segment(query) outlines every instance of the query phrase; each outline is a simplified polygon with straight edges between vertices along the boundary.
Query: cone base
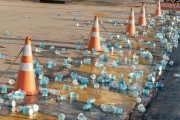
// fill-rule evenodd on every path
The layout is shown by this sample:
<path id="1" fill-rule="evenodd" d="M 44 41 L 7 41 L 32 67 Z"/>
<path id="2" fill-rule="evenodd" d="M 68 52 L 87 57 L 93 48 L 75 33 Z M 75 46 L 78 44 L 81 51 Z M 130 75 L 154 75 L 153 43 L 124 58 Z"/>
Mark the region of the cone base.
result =
<path id="1" fill-rule="evenodd" d="M 100 49 L 96 49 L 97 52 L 102 52 L 102 48 L 98 48 Z M 92 51 L 93 48 L 86 48 L 86 50 Z"/>
<path id="2" fill-rule="evenodd" d="M 135 33 L 130 33 L 127 31 L 128 32 L 124 32 L 126 33 L 124 34 L 129 33 L 130 36 L 137 34 Z"/>

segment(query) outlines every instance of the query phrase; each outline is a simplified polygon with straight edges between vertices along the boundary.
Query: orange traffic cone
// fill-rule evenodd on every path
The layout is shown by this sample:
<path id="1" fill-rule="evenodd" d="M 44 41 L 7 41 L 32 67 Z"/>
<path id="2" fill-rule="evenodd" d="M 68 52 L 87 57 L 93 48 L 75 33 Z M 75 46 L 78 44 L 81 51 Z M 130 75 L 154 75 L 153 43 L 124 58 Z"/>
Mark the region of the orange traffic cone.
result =
<path id="1" fill-rule="evenodd" d="M 155 13 L 156 16 L 160 16 L 161 14 L 161 9 L 160 0 L 157 2 L 157 7 Z"/>
<path id="2" fill-rule="evenodd" d="M 145 9 L 145 5 L 143 4 L 142 3 L 142 8 L 140 12 L 141 15 L 138 20 L 138 25 L 142 26 L 146 26 L 146 20 L 145 11 L 146 13 Z"/>
<path id="3" fill-rule="evenodd" d="M 20 89 L 26 91 L 26 95 L 35 95 L 36 93 L 36 86 L 34 73 L 33 64 L 32 52 L 31 47 L 31 42 L 30 37 L 26 37 L 25 44 L 23 50 L 23 54 L 21 60 L 20 68 L 19 69 L 18 76 L 16 82 L 15 88 L 16 90 Z"/>
<path id="4" fill-rule="evenodd" d="M 135 25 L 134 11 L 134 10 L 132 7 L 131 10 L 128 22 L 127 27 L 125 33 L 129 33 L 129 35 L 133 35 L 136 34 Z"/>
<path id="5" fill-rule="evenodd" d="M 89 44 L 87 50 L 92 50 L 94 48 L 97 50 L 95 51 L 101 52 L 102 50 L 100 40 L 99 25 L 98 21 L 98 17 L 96 16 L 95 16 L 93 28 L 92 27 L 91 34 Z"/>

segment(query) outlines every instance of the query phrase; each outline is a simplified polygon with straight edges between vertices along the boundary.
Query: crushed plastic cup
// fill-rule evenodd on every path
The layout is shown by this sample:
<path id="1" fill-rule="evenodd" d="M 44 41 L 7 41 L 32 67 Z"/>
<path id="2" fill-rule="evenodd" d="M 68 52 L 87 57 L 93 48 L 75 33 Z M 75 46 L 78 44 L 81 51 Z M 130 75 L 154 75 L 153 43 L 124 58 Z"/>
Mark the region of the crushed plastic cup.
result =
<path id="1" fill-rule="evenodd" d="M 96 74 L 91 74 L 90 77 L 91 79 L 95 80 L 96 78 Z"/>
<path id="2" fill-rule="evenodd" d="M 63 78 L 64 75 L 63 74 L 59 74 L 59 75 L 55 77 L 55 82 L 61 82 Z"/>
<path id="3" fill-rule="evenodd" d="M 134 58 L 132 62 L 132 63 L 136 65 L 139 64 L 139 59 L 138 58 Z"/>
<path id="4" fill-rule="evenodd" d="M 134 100 L 138 103 L 141 103 L 141 99 L 142 98 L 138 97 Z"/>
<path id="5" fill-rule="evenodd" d="M 84 89 L 87 88 L 87 84 L 82 84 L 81 86 L 80 84 L 80 89 Z"/>
<path id="6" fill-rule="evenodd" d="M 45 46 L 44 42 L 40 42 L 39 46 L 40 48 L 44 48 Z"/>
<path id="7" fill-rule="evenodd" d="M 65 48 L 61 48 L 61 52 L 64 53 L 66 53 L 66 49 Z"/>
<path id="8" fill-rule="evenodd" d="M 55 50 L 55 54 L 58 55 L 60 55 L 61 54 L 59 50 Z"/>
<path id="9" fill-rule="evenodd" d="M 27 115 L 31 115 L 29 116 L 33 115 L 33 108 L 30 106 L 24 106 L 23 109 L 23 114 Z"/>
<path id="10" fill-rule="evenodd" d="M 41 53 L 41 49 L 39 48 L 35 48 L 35 52 L 37 53 Z"/>
<path id="11" fill-rule="evenodd" d="M 104 83 L 104 79 L 101 77 L 98 78 L 98 83 Z M 93 84 L 95 84 L 94 82 Z"/>
<path id="12" fill-rule="evenodd" d="M 100 85 L 97 83 L 95 83 L 94 86 L 95 89 L 99 89 Z"/>
<path id="13" fill-rule="evenodd" d="M 96 61 L 95 64 L 95 66 L 99 68 L 103 66 L 104 66 L 103 62 L 99 61 Z"/>
<path id="14" fill-rule="evenodd" d="M 49 93 L 56 96 L 60 94 L 60 90 L 54 89 L 48 89 Z"/>
<path id="15" fill-rule="evenodd" d="M 5 55 L 4 54 L 0 54 L 0 59 L 4 59 L 5 57 Z"/>
<path id="16" fill-rule="evenodd" d="M 54 50 L 55 48 L 55 46 L 51 46 L 50 45 L 49 50 Z"/>
<path id="17" fill-rule="evenodd" d="M 171 45 L 172 46 L 167 46 L 167 51 L 168 53 L 172 53 L 173 46 Z"/>
<path id="18" fill-rule="evenodd" d="M 83 64 L 82 60 L 77 60 L 76 63 L 78 65 L 82 65 Z"/>
<path id="19" fill-rule="evenodd" d="M 77 18 L 72 18 L 73 21 L 77 21 Z"/>
<path id="20" fill-rule="evenodd" d="M 1 96 L 0 98 L 0 104 L 3 104 L 4 102 L 4 100 Z"/>
<path id="21" fill-rule="evenodd" d="M 114 68 L 118 66 L 117 62 L 115 61 L 112 62 L 112 67 L 114 67 Z"/>
<path id="22" fill-rule="evenodd" d="M 123 50 L 121 50 L 117 51 L 117 52 L 119 56 L 123 56 Z"/>
<path id="23" fill-rule="evenodd" d="M 2 85 L 1 89 L 1 93 L 7 93 L 7 86 L 6 85 Z"/>
<path id="24" fill-rule="evenodd" d="M 139 74 L 142 78 L 143 77 L 144 71 L 140 71 Z"/>
<path id="25" fill-rule="evenodd" d="M 67 60 L 69 62 L 73 62 L 73 59 L 70 57 L 68 57 Z"/>
<path id="26" fill-rule="evenodd" d="M 9 79 L 8 83 L 11 85 L 14 85 L 15 83 L 14 79 Z"/>
<path id="27" fill-rule="evenodd" d="M 94 97 L 89 99 L 88 98 L 87 103 L 93 104 L 94 102 L 95 104 L 96 99 Z"/>
<path id="28" fill-rule="evenodd" d="M 64 90 L 69 90 L 71 86 L 66 84 L 64 84 L 63 87 Z"/>
<path id="29" fill-rule="evenodd" d="M 68 63 L 67 59 L 64 59 L 63 62 L 63 66 L 66 66 Z"/>
<path id="30" fill-rule="evenodd" d="M 180 74 L 176 73 L 175 72 L 173 76 L 176 78 L 179 78 L 180 76 Z"/>
<path id="31" fill-rule="evenodd" d="M 156 84 L 156 88 L 163 88 L 164 86 L 162 82 L 157 82 Z"/>
<path id="32" fill-rule="evenodd" d="M 9 30 L 8 32 L 7 30 L 5 33 L 6 36 L 9 36 L 10 34 Z"/>
<path id="33" fill-rule="evenodd" d="M 108 110 L 109 106 L 105 103 L 103 103 L 102 105 L 101 103 L 101 108 L 104 112 L 108 112 Z"/>
<path id="34" fill-rule="evenodd" d="M 84 60 L 84 64 L 91 64 L 91 58 L 85 58 Z"/>
<path id="35" fill-rule="evenodd" d="M 149 95 L 150 94 L 150 90 L 144 89 L 143 90 L 143 94 L 145 95 Z"/>
<path id="36" fill-rule="evenodd" d="M 47 98 L 48 94 L 48 89 L 46 88 L 42 88 L 42 91 L 41 89 L 42 96 L 46 96 Z"/>
<path id="37" fill-rule="evenodd" d="M 36 75 L 40 73 L 41 71 L 41 69 L 37 68 L 34 69 L 34 74 Z"/>
<path id="38" fill-rule="evenodd" d="M 77 75 L 77 74 L 74 70 L 72 73 L 71 71 L 71 75 L 72 79 L 76 79 Z"/>
<path id="39" fill-rule="evenodd" d="M 171 65 L 171 67 L 174 63 L 174 61 L 169 61 L 169 65 Z"/>
<path id="40" fill-rule="evenodd" d="M 67 97 L 63 95 L 62 95 L 56 99 L 60 100 L 58 101 L 62 101 L 67 100 Z"/>
<path id="41" fill-rule="evenodd" d="M 37 65 L 37 69 L 41 69 L 39 70 L 43 69 L 43 65 L 39 64 Z"/>
<path id="42" fill-rule="evenodd" d="M 78 27 L 80 26 L 79 23 L 76 23 L 75 26 Z"/>
<path id="43" fill-rule="evenodd" d="M 133 90 L 133 95 L 134 97 L 138 97 L 140 94 L 141 93 L 137 90 L 135 90 L 134 92 Z"/>
<path id="44" fill-rule="evenodd" d="M 6 106 L 9 107 L 15 107 L 16 105 L 16 101 L 14 100 L 7 100 L 6 102 Z"/>
<path id="45" fill-rule="evenodd" d="M 53 61 L 49 61 L 48 64 L 48 68 L 52 68 L 56 66 L 56 63 Z"/>
<path id="46" fill-rule="evenodd" d="M 40 111 L 39 110 L 39 106 L 37 104 L 33 104 L 35 105 L 32 105 L 33 113 Z"/>
<path id="47" fill-rule="evenodd" d="M 101 73 L 103 79 L 108 78 L 108 73 L 103 71 Z"/>
<path id="48" fill-rule="evenodd" d="M 65 114 L 62 113 L 58 115 L 58 119 L 61 120 L 65 120 Z"/>
<path id="49" fill-rule="evenodd" d="M 72 67 L 72 65 L 71 64 L 67 64 L 66 67 L 67 69 L 71 69 Z"/>
<path id="50" fill-rule="evenodd" d="M 125 74 L 121 73 L 119 75 L 119 79 L 123 79 L 124 75 Z"/>
<path id="51" fill-rule="evenodd" d="M 129 43 L 126 43 L 126 47 L 129 48 L 131 47 L 131 42 L 127 42 Z"/>
<path id="52" fill-rule="evenodd" d="M 88 84 L 89 82 L 88 78 L 83 77 L 81 80 L 81 84 Z"/>
<path id="53" fill-rule="evenodd" d="M 145 112 L 146 110 L 146 109 L 143 104 L 141 104 L 138 106 L 138 110 L 142 111 L 140 112 Z"/>
<path id="54" fill-rule="evenodd" d="M 85 56 L 89 56 L 87 55 L 91 54 L 91 51 L 87 50 L 83 52 L 84 57 Z"/>
<path id="55" fill-rule="evenodd" d="M 78 99 L 79 97 L 79 95 L 74 92 L 71 92 L 70 94 L 70 98 L 73 99 Z"/>
<path id="56" fill-rule="evenodd" d="M 129 91 L 134 91 L 138 88 L 137 87 L 136 85 L 131 85 L 129 89 L 131 90 Z"/>
<path id="57" fill-rule="evenodd" d="M 115 107 L 114 113 L 117 114 L 122 114 L 123 110 L 123 109 L 119 107 Z"/>
<path id="58" fill-rule="evenodd" d="M 111 105 L 108 107 L 108 112 L 110 113 L 114 113 L 115 111 L 115 106 Z"/>
<path id="59" fill-rule="evenodd" d="M 77 117 L 78 120 L 87 120 L 87 119 L 84 115 L 83 113 L 79 113 Z"/>
<path id="60" fill-rule="evenodd" d="M 125 58 L 125 63 L 128 64 L 132 63 L 131 62 L 131 59 L 128 57 Z"/>
<path id="61" fill-rule="evenodd" d="M 44 75 L 44 73 L 43 72 L 39 72 L 39 79 L 43 79 Z"/>
<path id="62" fill-rule="evenodd" d="M 101 59 L 105 62 L 109 61 L 108 60 L 108 56 L 105 55 L 103 59 Z"/>
<path id="63" fill-rule="evenodd" d="M 74 85 L 79 85 L 78 81 L 75 79 L 72 81 L 73 86 Z"/>
<path id="64" fill-rule="evenodd" d="M 83 108 L 84 111 L 90 110 L 92 106 L 90 103 L 88 103 L 84 105 Z"/>
<path id="65" fill-rule="evenodd" d="M 148 82 L 145 84 L 145 88 L 149 89 L 154 87 L 154 83 L 152 82 Z"/>
<path id="66" fill-rule="evenodd" d="M 117 59 L 116 62 L 119 66 L 122 62 L 122 60 L 121 59 Z"/>
<path id="67" fill-rule="evenodd" d="M 44 76 L 40 81 L 40 85 L 41 84 L 46 86 L 49 82 L 49 78 Z"/>
<path id="68" fill-rule="evenodd" d="M 114 47 L 110 46 L 112 47 L 108 47 L 110 52 L 113 52 L 114 51 Z"/>
<path id="69" fill-rule="evenodd" d="M 113 74 L 109 74 L 109 78 L 112 80 L 115 80 L 116 78 L 117 77 Z"/>

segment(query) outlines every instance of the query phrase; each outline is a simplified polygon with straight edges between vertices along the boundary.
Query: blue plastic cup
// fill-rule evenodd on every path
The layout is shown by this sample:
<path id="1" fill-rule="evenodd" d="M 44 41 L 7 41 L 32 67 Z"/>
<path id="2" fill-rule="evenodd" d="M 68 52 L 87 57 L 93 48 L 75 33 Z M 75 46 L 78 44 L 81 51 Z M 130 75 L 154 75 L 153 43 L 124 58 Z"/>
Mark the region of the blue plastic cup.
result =
<path id="1" fill-rule="evenodd" d="M 62 113 L 58 115 L 58 119 L 61 120 L 65 120 L 65 114 L 62 114 Z"/>
<path id="2" fill-rule="evenodd" d="M 94 102 L 95 104 L 96 99 L 95 98 L 92 98 L 88 99 L 87 103 L 93 104 Z"/>
<path id="3" fill-rule="evenodd" d="M 1 92 L 2 93 L 7 93 L 7 86 L 6 85 L 2 85 Z"/>
<path id="4" fill-rule="evenodd" d="M 42 88 L 42 92 L 41 90 L 42 96 L 48 96 L 48 89 L 46 88 Z"/>
<path id="5" fill-rule="evenodd" d="M 23 109 L 23 114 L 27 115 L 31 115 L 29 116 L 33 115 L 33 110 L 31 106 L 24 106 Z"/>
<path id="6" fill-rule="evenodd" d="M 69 90 L 70 89 L 70 85 L 64 84 L 63 87 L 64 90 Z"/>
<path id="7" fill-rule="evenodd" d="M 16 105 L 16 101 L 14 100 L 7 100 L 6 102 L 6 106 L 9 107 L 15 107 Z"/>
<path id="8" fill-rule="evenodd" d="M 92 106 L 90 105 L 92 104 L 88 103 L 84 105 L 83 108 L 84 111 L 90 110 Z"/>

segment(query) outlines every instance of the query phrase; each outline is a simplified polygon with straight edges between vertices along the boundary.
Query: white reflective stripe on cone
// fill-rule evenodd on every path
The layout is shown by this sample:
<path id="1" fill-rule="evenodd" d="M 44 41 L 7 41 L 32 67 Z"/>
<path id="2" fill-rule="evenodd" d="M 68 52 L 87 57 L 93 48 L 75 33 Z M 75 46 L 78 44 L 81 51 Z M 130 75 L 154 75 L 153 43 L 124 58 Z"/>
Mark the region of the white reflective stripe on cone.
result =
<path id="1" fill-rule="evenodd" d="M 144 17 L 145 17 L 145 14 L 142 14 L 139 16 Z"/>
<path id="2" fill-rule="evenodd" d="M 130 16 L 134 16 L 134 11 L 131 11 Z"/>
<path id="3" fill-rule="evenodd" d="M 97 19 L 94 23 L 94 28 L 98 28 L 98 22 Z"/>
<path id="4" fill-rule="evenodd" d="M 25 45 L 23 49 L 23 56 L 32 56 L 32 54 L 31 45 Z"/>
<path id="5" fill-rule="evenodd" d="M 99 32 L 93 32 L 92 35 L 94 37 L 99 37 Z"/>
<path id="6" fill-rule="evenodd" d="M 135 24 L 135 21 L 133 20 L 129 20 L 130 25 L 131 24 Z"/>
<path id="7" fill-rule="evenodd" d="M 20 66 L 20 70 L 25 71 L 33 71 L 33 63 L 21 63 Z"/>

